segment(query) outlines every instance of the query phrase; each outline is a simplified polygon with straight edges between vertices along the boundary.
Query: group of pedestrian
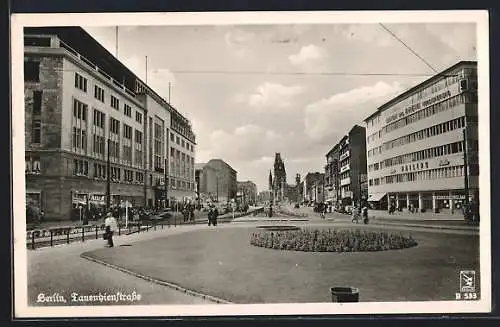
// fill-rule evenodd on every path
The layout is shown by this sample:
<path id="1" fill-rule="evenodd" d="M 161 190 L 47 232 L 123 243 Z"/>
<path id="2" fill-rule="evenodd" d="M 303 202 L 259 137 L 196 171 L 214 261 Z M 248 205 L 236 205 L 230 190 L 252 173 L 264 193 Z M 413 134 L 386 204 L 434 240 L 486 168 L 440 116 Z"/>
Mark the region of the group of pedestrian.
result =
<path id="1" fill-rule="evenodd" d="M 369 219 L 368 216 L 368 207 L 366 206 L 362 206 L 364 207 L 358 206 L 360 207 L 354 207 L 352 211 L 352 217 L 353 215 L 352 222 L 355 223 L 359 223 L 359 218 L 360 220 L 361 216 L 364 224 L 368 224 Z"/>
<path id="2" fill-rule="evenodd" d="M 195 212 L 195 206 L 194 204 L 186 203 L 183 208 L 182 210 L 183 218 L 184 222 L 190 221 L 194 221 L 195 219 L 194 210 Z"/>
<path id="3" fill-rule="evenodd" d="M 219 213 L 217 208 L 215 205 L 211 205 L 209 208 L 208 215 L 208 226 L 214 225 L 212 226 L 217 226 L 217 220 Z"/>

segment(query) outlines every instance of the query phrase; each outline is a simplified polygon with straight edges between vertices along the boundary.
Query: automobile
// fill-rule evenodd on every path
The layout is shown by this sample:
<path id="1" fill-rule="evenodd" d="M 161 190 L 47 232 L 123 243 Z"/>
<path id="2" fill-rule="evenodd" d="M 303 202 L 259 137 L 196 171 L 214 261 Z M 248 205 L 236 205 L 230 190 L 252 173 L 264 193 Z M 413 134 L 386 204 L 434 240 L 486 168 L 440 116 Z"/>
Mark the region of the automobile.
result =
<path id="1" fill-rule="evenodd" d="M 345 205 L 344 212 L 345 213 L 349 215 L 352 215 L 354 207 L 351 205 L 347 205 L 346 207 Z"/>

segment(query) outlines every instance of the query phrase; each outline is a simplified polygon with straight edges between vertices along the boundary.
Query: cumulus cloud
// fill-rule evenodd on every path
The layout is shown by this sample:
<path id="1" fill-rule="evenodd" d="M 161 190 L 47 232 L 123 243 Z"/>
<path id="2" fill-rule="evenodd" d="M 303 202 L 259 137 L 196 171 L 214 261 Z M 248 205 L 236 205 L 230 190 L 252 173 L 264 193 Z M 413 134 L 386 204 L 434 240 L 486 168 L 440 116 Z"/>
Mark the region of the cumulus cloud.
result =
<path id="1" fill-rule="evenodd" d="M 281 109 L 291 107 L 294 103 L 295 98 L 306 90 L 303 86 L 296 85 L 290 86 L 286 86 L 282 84 L 269 82 L 265 82 L 258 86 L 254 93 L 248 96 L 242 95 L 240 94 L 236 95 L 235 100 L 239 102 L 246 102 L 250 107 L 264 109 Z"/>
<path id="2" fill-rule="evenodd" d="M 326 54 L 325 50 L 317 46 L 313 45 L 309 45 L 307 46 L 303 46 L 297 54 L 290 55 L 288 58 L 291 64 L 298 66 L 312 63 L 313 62 L 317 62 L 325 58 Z"/>
<path id="3" fill-rule="evenodd" d="M 175 87 L 174 86 L 176 79 L 173 73 L 167 68 L 154 68 L 151 62 L 147 62 L 149 66 L 150 64 L 152 68 L 148 70 L 147 82 L 149 86 L 165 99 L 168 99 L 169 88 L 169 83 L 171 83 L 171 87 Z M 133 57 L 122 58 L 123 63 L 134 73 L 138 76 L 144 81 L 146 80 L 145 71 L 146 64 L 144 59 L 133 56 Z"/>
<path id="4" fill-rule="evenodd" d="M 357 123 L 361 123 L 363 119 L 376 109 L 377 106 L 402 90 L 402 86 L 397 82 L 390 84 L 380 81 L 372 85 L 359 87 L 343 93 L 334 94 L 330 98 L 317 101 L 306 106 L 305 111 L 305 133 L 312 139 L 318 141 L 333 135 L 338 137 L 344 133 L 352 126 Z"/>
<path id="5" fill-rule="evenodd" d="M 453 54 L 449 53 L 443 55 L 443 61 L 464 60 L 477 60 L 476 35 L 476 24 L 455 24 L 449 23 L 447 24 L 430 24 L 424 25 L 428 33 L 429 33 L 453 51 Z"/>

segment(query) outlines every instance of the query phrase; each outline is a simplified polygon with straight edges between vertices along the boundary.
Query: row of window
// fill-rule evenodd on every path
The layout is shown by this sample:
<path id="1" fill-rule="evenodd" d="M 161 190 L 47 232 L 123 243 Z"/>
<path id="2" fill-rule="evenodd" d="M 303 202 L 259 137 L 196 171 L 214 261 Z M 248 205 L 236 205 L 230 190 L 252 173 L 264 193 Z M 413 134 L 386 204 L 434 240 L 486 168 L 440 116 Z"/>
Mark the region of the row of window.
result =
<path id="1" fill-rule="evenodd" d="M 453 154 L 463 152 L 464 146 L 463 141 L 460 141 L 431 148 L 402 155 L 387 159 L 383 161 L 372 164 L 368 166 L 368 171 L 370 172 L 389 167 L 396 165 L 406 164 L 411 162 L 429 159 L 440 156 Z"/>
<path id="2" fill-rule="evenodd" d="M 450 109 L 460 104 L 473 103 L 477 103 L 477 96 L 468 93 L 458 95 L 443 101 L 427 107 L 421 110 L 389 124 L 385 126 L 382 130 L 384 134 L 390 133 L 395 130 L 406 126 L 428 117 L 432 116 Z"/>
<path id="3" fill-rule="evenodd" d="M 175 141 L 177 145 L 179 145 L 184 148 L 192 152 L 194 152 L 194 148 L 193 144 L 191 144 L 178 136 L 175 136 L 174 133 L 170 133 L 170 141 L 173 142 Z"/>
<path id="4" fill-rule="evenodd" d="M 87 92 L 87 87 L 88 79 L 76 72 L 75 73 L 75 87 L 79 89 L 84 92 Z M 98 100 L 103 103 L 105 102 L 105 93 L 104 89 L 97 85 L 94 85 L 94 97 Z M 116 97 L 110 94 L 110 106 L 116 110 L 120 110 L 120 100 Z M 132 108 L 129 104 L 124 104 L 124 114 L 129 117 L 132 117 Z M 142 113 L 136 111 L 136 120 L 138 123 L 142 123 Z"/>
<path id="5" fill-rule="evenodd" d="M 380 146 L 372 149 L 368 151 L 367 156 L 369 157 L 377 155 L 385 151 L 411 143 L 452 131 L 456 129 L 460 129 L 465 127 L 465 117 L 461 117 L 443 123 L 432 126 L 410 134 L 406 135 L 384 143 Z"/>
<path id="6" fill-rule="evenodd" d="M 171 182 L 171 184 L 172 188 L 189 190 L 190 191 L 194 191 L 195 189 L 195 183 L 188 182 L 179 180 L 172 179 Z"/>
<path id="7" fill-rule="evenodd" d="M 387 184 L 400 183 L 433 180 L 437 180 L 449 178 L 462 177 L 464 176 L 464 166 L 455 166 L 449 167 L 441 168 L 419 171 L 397 174 L 369 180 L 369 186 L 375 186 Z"/>
<path id="8" fill-rule="evenodd" d="M 431 85 L 416 92 L 404 100 L 403 99 L 404 103 L 414 103 L 419 101 L 424 98 L 428 97 L 435 93 L 439 92 L 445 88 L 449 88 L 454 85 L 458 83 L 459 80 L 467 76 L 477 76 L 477 70 L 473 68 L 464 68 L 455 74 L 442 77 L 440 80 Z M 379 115 L 367 121 L 367 126 L 373 126 L 380 123 L 380 115 Z"/>
<path id="9" fill-rule="evenodd" d="M 381 138 L 383 135 L 387 134 L 392 131 L 413 123 L 436 114 L 444 111 L 456 106 L 460 104 L 471 103 L 477 103 L 477 95 L 470 93 L 464 93 L 466 94 L 461 94 L 443 101 L 427 107 L 403 118 L 393 122 L 387 125 L 380 130 L 372 134 L 367 137 L 367 144 Z"/>

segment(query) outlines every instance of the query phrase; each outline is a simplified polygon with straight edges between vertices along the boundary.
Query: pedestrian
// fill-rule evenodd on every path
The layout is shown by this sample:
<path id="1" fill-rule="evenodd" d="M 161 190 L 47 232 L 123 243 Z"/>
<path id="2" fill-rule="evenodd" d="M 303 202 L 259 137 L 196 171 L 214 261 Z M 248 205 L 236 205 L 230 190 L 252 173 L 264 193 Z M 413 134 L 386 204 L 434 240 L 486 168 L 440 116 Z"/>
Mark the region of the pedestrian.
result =
<path id="1" fill-rule="evenodd" d="M 212 206 L 210 204 L 208 212 L 208 226 L 212 226 L 211 225 L 213 221 L 213 215 L 214 211 Z"/>
<path id="2" fill-rule="evenodd" d="M 217 226 L 217 223 L 218 213 L 219 215 L 217 207 L 214 208 L 213 217 L 213 225 L 216 226 Z"/>
<path id="3" fill-rule="evenodd" d="M 108 247 L 112 247 L 114 246 L 113 239 L 113 234 L 115 230 L 116 232 L 117 227 L 117 223 L 111 212 L 108 212 L 105 221 L 105 238 L 108 242 Z"/>
<path id="4" fill-rule="evenodd" d="M 362 212 L 363 220 L 364 224 L 368 224 L 369 219 L 368 218 L 368 209 L 365 205 L 365 207 L 363 207 Z"/>

